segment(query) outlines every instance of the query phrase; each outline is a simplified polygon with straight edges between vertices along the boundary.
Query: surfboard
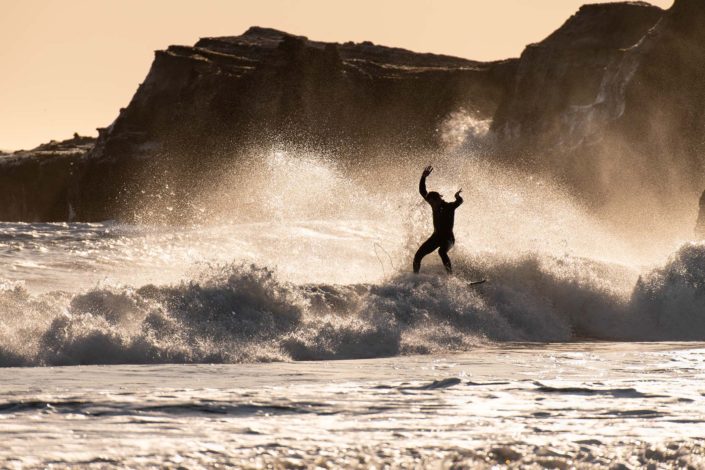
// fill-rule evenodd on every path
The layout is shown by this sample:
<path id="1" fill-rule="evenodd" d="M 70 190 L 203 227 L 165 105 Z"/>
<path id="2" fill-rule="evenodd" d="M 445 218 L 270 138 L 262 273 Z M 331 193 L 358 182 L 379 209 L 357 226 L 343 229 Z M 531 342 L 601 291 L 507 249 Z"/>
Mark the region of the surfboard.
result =
<path id="1" fill-rule="evenodd" d="M 482 284 L 486 282 L 486 279 L 482 279 L 484 280 L 475 281 L 468 283 L 468 286 L 473 286 Z"/>

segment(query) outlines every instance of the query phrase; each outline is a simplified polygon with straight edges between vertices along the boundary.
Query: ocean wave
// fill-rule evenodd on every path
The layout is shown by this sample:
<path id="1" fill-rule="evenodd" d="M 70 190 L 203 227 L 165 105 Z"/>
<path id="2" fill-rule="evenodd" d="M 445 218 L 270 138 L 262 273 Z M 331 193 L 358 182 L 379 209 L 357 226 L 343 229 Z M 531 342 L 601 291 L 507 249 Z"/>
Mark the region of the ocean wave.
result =
<path id="1" fill-rule="evenodd" d="M 613 340 L 705 340 L 705 244 L 685 244 L 664 265 L 628 283 L 620 267 L 588 259 L 530 253 L 509 256 L 456 253 L 456 276 L 398 273 L 377 284 L 341 285 L 310 284 L 300 285 L 281 281 L 270 268 L 236 263 L 207 268 L 190 281 L 167 286 L 99 287 L 77 294 L 62 292 L 32 295 L 19 284 L 6 284 L 0 292 L 0 366 L 19 366 L 136 363 L 219 363 L 364 358 L 467 350 L 489 341 L 563 342 L 583 338 Z M 479 287 L 468 284 L 482 275 L 490 280 Z"/>
<path id="2" fill-rule="evenodd" d="M 632 316 L 639 319 L 632 337 L 647 340 L 702 340 L 705 336 L 705 245 L 701 243 L 686 243 L 674 254 L 665 265 L 639 278 L 632 294 L 630 304 Z"/>

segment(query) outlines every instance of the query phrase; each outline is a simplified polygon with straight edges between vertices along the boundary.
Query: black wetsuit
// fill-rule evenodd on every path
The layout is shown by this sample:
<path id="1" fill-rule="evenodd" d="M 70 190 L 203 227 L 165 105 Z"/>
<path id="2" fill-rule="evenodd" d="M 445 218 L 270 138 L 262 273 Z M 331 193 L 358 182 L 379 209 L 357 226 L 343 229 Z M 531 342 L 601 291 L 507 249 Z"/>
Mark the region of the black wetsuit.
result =
<path id="1" fill-rule="evenodd" d="M 417 251 L 414 257 L 413 264 L 413 269 L 415 273 L 419 273 L 422 258 L 437 249 L 447 272 L 452 274 L 452 267 L 448 252 L 451 249 L 455 242 L 453 231 L 455 210 L 462 204 L 463 200 L 458 194 L 454 202 L 447 202 L 442 200 L 440 196 L 429 199 L 425 183 L 426 176 L 422 176 L 419 185 L 419 190 L 421 195 L 432 206 L 434 231 L 430 238 L 423 243 Z"/>

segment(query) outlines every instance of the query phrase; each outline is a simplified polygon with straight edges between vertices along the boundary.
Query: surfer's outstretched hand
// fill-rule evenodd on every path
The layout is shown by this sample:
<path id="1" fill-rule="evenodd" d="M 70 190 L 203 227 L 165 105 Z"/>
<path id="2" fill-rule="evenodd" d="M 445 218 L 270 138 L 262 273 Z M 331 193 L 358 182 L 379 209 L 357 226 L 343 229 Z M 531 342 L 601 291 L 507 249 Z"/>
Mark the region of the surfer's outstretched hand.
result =
<path id="1" fill-rule="evenodd" d="M 423 172 L 423 176 L 425 177 L 429 176 L 432 171 L 433 171 L 433 167 L 430 165 L 426 167 Z"/>
<path id="2" fill-rule="evenodd" d="M 458 190 L 455 194 L 455 195 L 456 200 L 460 195 L 461 191 L 462 193 L 462 188 Z"/>

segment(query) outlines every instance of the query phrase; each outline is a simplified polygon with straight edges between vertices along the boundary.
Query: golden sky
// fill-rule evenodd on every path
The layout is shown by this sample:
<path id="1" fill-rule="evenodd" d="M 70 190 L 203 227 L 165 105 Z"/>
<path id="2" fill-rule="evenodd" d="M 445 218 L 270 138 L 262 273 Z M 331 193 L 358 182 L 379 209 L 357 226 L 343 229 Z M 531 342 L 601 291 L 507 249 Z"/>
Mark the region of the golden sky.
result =
<path id="1" fill-rule="evenodd" d="M 48 140 L 68 138 L 76 131 L 83 135 L 96 135 L 95 128 L 109 125 L 121 107 L 125 107 L 148 71 L 155 50 L 174 44 L 194 44 L 199 37 L 239 35 L 252 25 L 272 27 L 318 40 L 340 42 L 369 40 L 378 44 L 401 47 L 421 52 L 441 53 L 479 60 L 491 60 L 518 56 L 526 44 L 539 41 L 556 29 L 586 1 L 578 0 L 345 0 L 199 0 L 0 0 L 0 149 L 30 148 Z M 650 0 L 652 4 L 668 9 L 674 0 Z"/>

